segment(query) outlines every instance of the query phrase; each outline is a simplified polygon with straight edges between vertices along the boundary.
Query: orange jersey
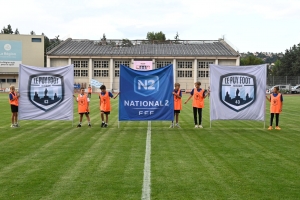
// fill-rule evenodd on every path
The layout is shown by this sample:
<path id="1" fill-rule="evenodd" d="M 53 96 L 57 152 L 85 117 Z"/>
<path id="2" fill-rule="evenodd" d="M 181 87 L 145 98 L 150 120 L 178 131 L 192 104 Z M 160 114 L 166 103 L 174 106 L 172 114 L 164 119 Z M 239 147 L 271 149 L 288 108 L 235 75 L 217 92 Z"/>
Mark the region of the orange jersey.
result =
<path id="1" fill-rule="evenodd" d="M 13 98 L 11 101 L 9 98 L 9 103 L 12 105 L 18 106 L 18 98 L 16 94 L 11 92 L 10 93 L 13 97 Z"/>
<path id="2" fill-rule="evenodd" d="M 280 113 L 281 111 L 282 106 L 281 95 L 279 92 L 278 94 L 275 98 L 272 93 L 270 96 L 271 98 L 270 107 L 270 113 Z"/>
<path id="3" fill-rule="evenodd" d="M 106 92 L 105 95 L 102 96 L 101 93 L 99 94 L 100 100 L 100 110 L 105 112 L 109 112 L 111 111 L 111 107 L 110 100 L 109 92 Z"/>
<path id="4" fill-rule="evenodd" d="M 89 105 L 88 99 L 86 94 L 85 94 L 81 96 L 81 94 L 78 94 L 78 99 L 77 97 L 78 103 L 78 113 L 84 113 L 89 112 L 89 108 L 88 103 Z"/>
<path id="5" fill-rule="evenodd" d="M 174 110 L 181 110 L 182 108 L 182 101 L 180 97 L 179 99 L 176 95 L 172 95 L 174 96 Z M 178 90 L 177 93 L 177 95 L 180 95 L 180 90 Z"/>
<path id="6" fill-rule="evenodd" d="M 201 90 L 199 93 L 196 87 L 194 90 L 193 99 L 193 107 L 200 108 L 204 108 L 204 100 L 203 93 L 204 95 L 204 90 Z"/>
<path id="7" fill-rule="evenodd" d="M 90 87 L 88 87 L 88 93 L 92 93 L 92 88 Z"/>

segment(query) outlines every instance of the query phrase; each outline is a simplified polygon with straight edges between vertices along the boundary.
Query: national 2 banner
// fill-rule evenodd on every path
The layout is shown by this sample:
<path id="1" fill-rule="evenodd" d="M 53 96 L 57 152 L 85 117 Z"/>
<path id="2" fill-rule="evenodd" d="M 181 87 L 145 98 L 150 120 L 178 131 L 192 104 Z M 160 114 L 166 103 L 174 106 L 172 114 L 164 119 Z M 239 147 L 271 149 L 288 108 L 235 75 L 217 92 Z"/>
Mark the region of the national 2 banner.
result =
<path id="1" fill-rule="evenodd" d="M 66 66 L 62 67 L 52 67 L 48 68 L 28 66 L 21 64 L 19 70 L 19 91 L 20 95 L 19 102 L 19 120 L 73 120 L 73 97 L 74 85 L 73 65 Z"/>
<path id="2" fill-rule="evenodd" d="M 266 65 L 240 66 L 232 66 L 210 65 L 210 120 L 253 120 L 264 121 L 265 119 L 266 79 Z"/>
<path id="3" fill-rule="evenodd" d="M 134 70 L 126 66 L 122 65 L 120 67 L 120 89 L 119 112 L 119 121 L 136 121 L 159 120 L 173 120 L 174 116 L 174 103 L 172 91 L 173 91 L 173 64 L 168 65 L 168 66 L 158 69 L 147 71 L 142 71 Z"/>

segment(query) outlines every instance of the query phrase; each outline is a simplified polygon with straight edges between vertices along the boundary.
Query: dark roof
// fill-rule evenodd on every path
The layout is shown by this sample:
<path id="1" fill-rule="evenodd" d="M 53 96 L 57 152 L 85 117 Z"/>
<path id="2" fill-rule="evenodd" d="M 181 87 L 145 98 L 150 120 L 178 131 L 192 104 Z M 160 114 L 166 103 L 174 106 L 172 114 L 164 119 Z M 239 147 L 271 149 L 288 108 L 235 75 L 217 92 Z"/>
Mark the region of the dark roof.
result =
<path id="1" fill-rule="evenodd" d="M 184 57 L 207 56 L 229 56 L 234 57 L 239 56 L 239 53 L 229 46 L 225 41 L 221 40 L 212 40 L 208 41 L 202 40 L 203 41 L 195 40 L 166 41 L 163 43 L 154 41 L 150 42 L 146 40 L 127 40 L 127 43 L 122 42 L 122 40 L 107 40 L 105 44 L 101 41 L 89 40 L 76 40 L 69 38 L 47 51 L 48 56 L 132 56 L 136 57 L 143 56 L 158 56 L 165 57 L 169 56 L 174 57 L 179 57 L 186 56 Z"/>

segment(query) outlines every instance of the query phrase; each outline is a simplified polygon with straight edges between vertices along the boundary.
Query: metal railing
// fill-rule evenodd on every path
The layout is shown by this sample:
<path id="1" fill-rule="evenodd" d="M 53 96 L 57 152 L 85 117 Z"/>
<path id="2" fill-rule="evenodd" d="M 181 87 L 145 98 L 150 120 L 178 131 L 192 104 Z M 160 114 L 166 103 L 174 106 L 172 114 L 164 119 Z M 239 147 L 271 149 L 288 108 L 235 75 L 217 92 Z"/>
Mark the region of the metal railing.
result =
<path id="1" fill-rule="evenodd" d="M 300 76 L 268 76 L 267 79 L 267 85 L 271 86 L 280 85 L 292 85 L 290 86 L 300 85 Z"/>

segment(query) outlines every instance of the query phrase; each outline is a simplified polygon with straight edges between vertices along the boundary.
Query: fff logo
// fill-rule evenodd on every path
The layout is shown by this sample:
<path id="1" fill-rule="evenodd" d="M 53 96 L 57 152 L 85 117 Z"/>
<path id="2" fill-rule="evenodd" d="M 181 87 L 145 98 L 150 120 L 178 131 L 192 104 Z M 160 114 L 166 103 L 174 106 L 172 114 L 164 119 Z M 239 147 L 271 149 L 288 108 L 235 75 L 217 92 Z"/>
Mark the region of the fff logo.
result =
<path id="1" fill-rule="evenodd" d="M 146 96 L 152 95 L 153 94 L 159 91 L 159 77 L 157 76 L 138 76 L 134 78 L 134 92 L 141 95 Z"/>

